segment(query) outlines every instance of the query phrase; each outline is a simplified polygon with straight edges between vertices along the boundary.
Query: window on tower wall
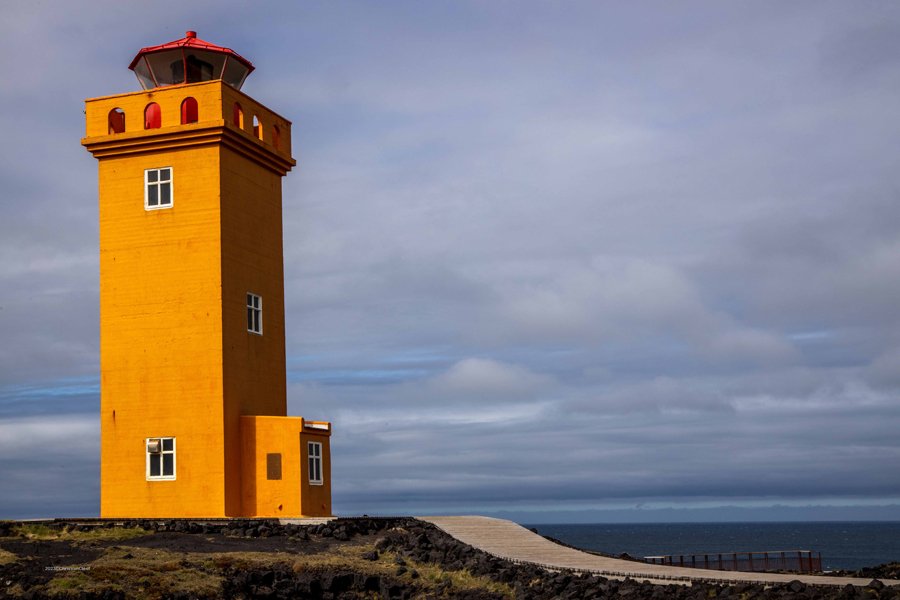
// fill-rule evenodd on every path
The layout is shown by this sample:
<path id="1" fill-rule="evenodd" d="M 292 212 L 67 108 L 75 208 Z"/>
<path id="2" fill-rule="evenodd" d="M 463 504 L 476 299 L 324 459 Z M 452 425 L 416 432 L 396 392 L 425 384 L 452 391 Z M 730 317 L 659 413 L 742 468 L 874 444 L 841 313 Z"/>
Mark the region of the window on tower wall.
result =
<path id="1" fill-rule="evenodd" d="M 113 108 L 108 114 L 108 134 L 124 133 L 125 129 L 125 114 L 123 110 L 119 108 Z"/>
<path id="2" fill-rule="evenodd" d="M 176 462 L 175 458 L 176 450 L 174 437 L 146 438 L 146 476 L 147 480 L 174 480 L 176 477 Z"/>
<path id="3" fill-rule="evenodd" d="M 145 120 L 144 129 L 155 129 L 161 127 L 161 110 L 158 104 L 151 102 L 146 106 L 144 114 L 145 116 Z"/>
<path id="4" fill-rule="evenodd" d="M 235 102 L 233 106 L 233 123 L 237 128 L 243 129 L 244 125 L 244 116 L 242 108 L 239 103 Z"/>
<path id="5" fill-rule="evenodd" d="M 272 144 L 275 149 L 278 150 L 280 149 L 280 131 L 279 127 L 275 124 L 272 131 Z"/>
<path id="6" fill-rule="evenodd" d="M 145 210 L 151 210 L 171 207 L 173 202 L 172 183 L 172 168 L 169 167 L 145 170 Z"/>
<path id="7" fill-rule="evenodd" d="M 318 442 L 308 442 L 308 465 L 309 483 L 313 485 L 323 485 L 322 470 L 322 444 Z"/>
<path id="8" fill-rule="evenodd" d="M 181 104 L 181 124 L 188 124 L 198 122 L 198 104 L 196 99 L 192 97 L 186 97 Z"/>
<path id="9" fill-rule="evenodd" d="M 261 335 L 263 333 L 262 314 L 262 301 L 261 297 L 252 293 L 247 293 L 247 328 L 249 332 L 255 333 Z"/>

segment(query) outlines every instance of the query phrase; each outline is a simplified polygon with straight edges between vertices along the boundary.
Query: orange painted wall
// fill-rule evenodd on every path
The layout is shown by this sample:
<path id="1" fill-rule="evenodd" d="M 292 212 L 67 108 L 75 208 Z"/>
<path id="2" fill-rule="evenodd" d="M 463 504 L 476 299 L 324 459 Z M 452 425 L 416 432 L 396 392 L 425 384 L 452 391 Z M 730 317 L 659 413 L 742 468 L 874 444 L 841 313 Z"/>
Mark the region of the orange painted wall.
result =
<path id="1" fill-rule="evenodd" d="M 332 515 L 331 490 L 331 467 L 330 436 L 331 428 L 330 423 L 320 423 L 328 426 L 328 432 L 304 428 L 300 438 L 301 456 L 301 512 L 303 516 L 328 516 Z M 322 443 L 322 473 L 323 485 L 314 485 L 309 482 L 307 443 L 310 441 Z"/>
<path id="2" fill-rule="evenodd" d="M 303 418 L 292 417 L 241 416 L 241 427 L 243 474 L 242 506 L 244 514 L 262 517 L 300 517 L 300 457 L 298 440 Z M 281 453 L 282 468 L 280 480 L 267 480 L 267 453 Z"/>
<path id="3" fill-rule="evenodd" d="M 330 424 L 322 423 L 328 430 L 313 430 L 304 426 L 306 422 L 300 417 L 244 416 L 240 418 L 241 428 L 241 448 L 243 479 L 243 514 L 261 517 L 331 516 L 331 489 L 329 441 L 330 437 Z M 323 446 L 322 485 L 309 484 L 307 441 L 321 442 Z M 282 471 L 280 480 L 268 480 L 267 475 L 267 457 L 269 453 L 281 453 Z"/>
<path id="4" fill-rule="evenodd" d="M 100 160 L 101 398 L 101 517 L 169 517 L 276 516 L 272 505 L 277 499 L 285 515 L 330 514 L 330 471 L 325 486 L 304 486 L 305 451 L 298 440 L 306 435 L 300 418 L 286 418 L 286 393 L 281 178 L 292 166 L 289 122 L 220 80 L 86 100 L 86 147 Z M 148 437 L 176 437 L 176 480 L 146 481 L 144 440 Z M 281 444 L 284 457 L 292 456 L 294 493 L 285 478 L 279 485 L 259 484 L 256 468 L 260 451 Z M 149 211 L 144 208 L 144 169 L 172 167 L 173 207 Z M 263 336 L 246 331 L 246 292 L 263 297 Z M 149 101 L 160 105 L 163 127 L 144 131 L 143 110 Z M 187 95 L 198 101 L 198 123 L 180 124 L 180 105 Z M 125 133 L 109 134 L 107 116 L 113 107 L 125 111 Z M 245 114 L 242 130 L 233 123 L 233 104 L 239 101 Z M 270 415 L 248 429 L 244 415 Z M 250 483 L 259 488 L 260 498 L 247 497 Z M 261 139 L 253 132 L 253 115 L 261 125 Z M 279 147 L 272 147 L 274 126 L 279 128 Z M 330 470 L 326 435 L 325 440 L 324 468 Z"/>
<path id="5" fill-rule="evenodd" d="M 226 474 L 226 514 L 237 514 L 241 505 L 241 481 L 234 475 L 240 472 L 239 436 L 241 415 L 286 415 L 286 389 L 281 185 L 280 176 L 228 149 L 223 149 L 221 156 L 223 335 L 225 454 Z M 262 297 L 262 336 L 246 332 L 246 292 L 251 292 Z"/>
<path id="6" fill-rule="evenodd" d="M 181 515 L 186 509 L 194 516 L 222 514 L 224 463 L 219 449 L 222 436 L 222 324 L 220 234 L 217 185 L 219 165 L 218 152 L 212 147 L 189 152 L 169 151 L 106 159 L 100 162 L 101 444 L 101 513 L 104 517 Z M 143 439 L 157 436 L 175 436 L 178 443 L 175 481 L 146 481 Z M 171 166 L 173 175 L 173 207 L 165 210 L 144 210 L 144 169 Z M 185 508 L 180 500 L 186 497 L 198 499 Z"/>

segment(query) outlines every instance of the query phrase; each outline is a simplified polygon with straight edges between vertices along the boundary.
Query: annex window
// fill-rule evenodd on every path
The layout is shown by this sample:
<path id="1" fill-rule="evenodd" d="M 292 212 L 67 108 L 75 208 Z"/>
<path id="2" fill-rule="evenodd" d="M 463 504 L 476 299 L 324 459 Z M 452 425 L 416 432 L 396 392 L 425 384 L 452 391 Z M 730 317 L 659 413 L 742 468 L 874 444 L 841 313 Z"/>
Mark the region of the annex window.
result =
<path id="1" fill-rule="evenodd" d="M 309 483 L 315 485 L 323 485 L 322 472 L 322 444 L 318 442 L 308 442 L 308 461 Z"/>
<path id="2" fill-rule="evenodd" d="M 176 477 L 176 449 L 174 437 L 146 438 L 146 476 L 147 480 L 174 480 Z"/>
<path id="3" fill-rule="evenodd" d="M 145 170 L 145 209 L 149 210 L 172 207 L 173 202 L 172 177 L 172 167 L 169 167 Z"/>
<path id="4" fill-rule="evenodd" d="M 247 331 L 261 335 L 263 333 L 262 312 L 262 300 L 260 296 L 252 293 L 247 293 Z"/>

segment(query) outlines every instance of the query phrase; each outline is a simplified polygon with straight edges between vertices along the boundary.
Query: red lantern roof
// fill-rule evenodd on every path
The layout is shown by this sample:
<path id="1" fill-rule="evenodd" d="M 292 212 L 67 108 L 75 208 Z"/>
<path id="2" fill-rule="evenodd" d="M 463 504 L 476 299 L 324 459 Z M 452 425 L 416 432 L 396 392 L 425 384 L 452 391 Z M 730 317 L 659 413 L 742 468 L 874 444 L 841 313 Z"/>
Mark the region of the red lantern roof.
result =
<path id="1" fill-rule="evenodd" d="M 184 38 L 157 46 L 141 48 L 129 66 L 136 74 L 144 89 L 216 79 L 222 79 L 234 87 L 239 89 L 247 75 L 255 69 L 252 63 L 229 48 L 222 47 L 199 39 L 194 31 L 187 31 Z"/>

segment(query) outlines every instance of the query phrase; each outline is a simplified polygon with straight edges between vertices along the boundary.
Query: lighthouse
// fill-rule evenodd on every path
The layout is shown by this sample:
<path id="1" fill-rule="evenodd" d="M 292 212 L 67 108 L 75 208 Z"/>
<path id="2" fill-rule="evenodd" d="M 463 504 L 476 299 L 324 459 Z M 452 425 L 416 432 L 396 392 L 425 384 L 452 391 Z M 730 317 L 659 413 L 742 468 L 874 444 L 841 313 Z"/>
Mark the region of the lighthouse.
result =
<path id="1" fill-rule="evenodd" d="M 86 134 L 81 142 L 99 163 L 101 439 L 101 516 L 105 518 L 185 518 L 330 516 L 331 512 L 330 447 L 331 423 L 287 416 L 281 179 L 296 165 L 291 153 L 291 122 L 240 90 L 254 66 L 233 50 L 201 40 L 189 30 L 183 39 L 139 50 L 130 65 L 142 90 L 85 100 Z"/>

